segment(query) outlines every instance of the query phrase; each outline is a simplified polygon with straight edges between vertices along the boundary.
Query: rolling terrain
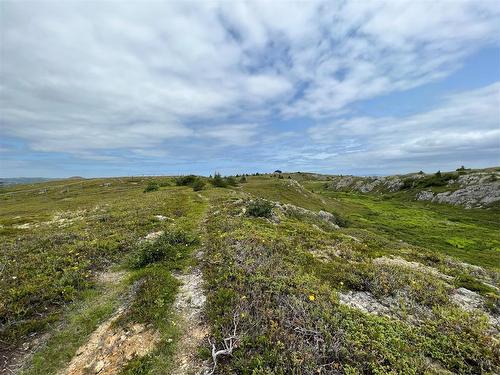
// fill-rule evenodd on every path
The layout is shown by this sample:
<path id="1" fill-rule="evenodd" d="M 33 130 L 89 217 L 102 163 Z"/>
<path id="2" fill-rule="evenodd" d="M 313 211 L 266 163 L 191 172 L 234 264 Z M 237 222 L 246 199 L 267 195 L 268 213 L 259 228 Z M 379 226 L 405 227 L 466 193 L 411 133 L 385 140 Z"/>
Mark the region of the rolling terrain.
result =
<path id="1" fill-rule="evenodd" d="M 297 173 L 209 179 L 195 176 L 57 180 L 37 184 L 6 186 L 0 190 L 0 372 L 7 374 L 379 374 L 391 373 L 418 374 L 492 374 L 500 372 L 500 219 L 498 200 L 498 168 L 478 171 L 461 170 L 449 174 L 396 176 L 384 179 Z M 431 192 L 430 199 L 420 199 L 422 192 Z"/>

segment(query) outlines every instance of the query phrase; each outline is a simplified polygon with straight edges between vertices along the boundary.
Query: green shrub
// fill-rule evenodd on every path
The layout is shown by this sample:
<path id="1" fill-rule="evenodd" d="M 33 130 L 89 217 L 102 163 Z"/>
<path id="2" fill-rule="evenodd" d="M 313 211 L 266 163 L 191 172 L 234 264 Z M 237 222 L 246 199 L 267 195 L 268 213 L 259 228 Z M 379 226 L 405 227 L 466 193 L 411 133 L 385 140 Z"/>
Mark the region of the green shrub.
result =
<path id="1" fill-rule="evenodd" d="M 251 216 L 258 217 L 265 217 L 267 218 L 271 217 L 274 205 L 272 202 L 265 200 L 261 199 L 257 199 L 257 200 L 252 201 L 248 204 L 247 209 L 247 214 Z"/>
<path id="2" fill-rule="evenodd" d="M 227 183 L 225 179 L 218 173 L 216 172 L 210 182 L 211 182 L 213 186 L 218 187 L 227 187 Z"/>
<path id="3" fill-rule="evenodd" d="M 198 178 L 193 182 L 192 187 L 194 192 L 195 191 L 199 191 L 203 190 L 205 186 L 205 182 L 202 179 Z"/>
<path id="4" fill-rule="evenodd" d="M 231 176 L 229 176 L 225 178 L 226 184 L 229 186 L 237 186 L 238 184 L 235 178 Z"/>
<path id="5" fill-rule="evenodd" d="M 190 237 L 185 231 L 179 230 L 175 230 L 173 231 L 164 233 L 155 242 L 143 242 L 131 257 L 130 264 L 131 268 L 140 268 L 150 264 L 162 261 L 168 261 L 175 266 L 175 262 L 183 259 L 186 255 L 186 248 L 196 242 L 196 240 Z"/>
<path id="6" fill-rule="evenodd" d="M 403 180 L 403 184 L 402 189 L 407 189 L 418 188 L 422 189 L 432 187 L 444 186 L 448 184 L 449 181 L 455 177 L 455 175 L 451 173 L 442 173 L 438 171 L 435 175 L 430 175 L 417 179 L 411 178 L 407 178 Z"/>
<path id="7" fill-rule="evenodd" d="M 193 175 L 189 175 L 185 176 L 181 176 L 177 177 L 175 181 L 177 186 L 192 186 L 192 185 L 198 178 L 197 176 Z"/>
<path id="8" fill-rule="evenodd" d="M 155 182 L 151 181 L 151 183 L 150 181 L 146 187 L 143 192 L 145 193 L 149 192 L 158 191 L 159 189 L 159 185 Z"/>
<path id="9" fill-rule="evenodd" d="M 247 182 L 247 178 L 244 176 L 242 176 L 239 181 L 241 183 L 246 183 Z"/>

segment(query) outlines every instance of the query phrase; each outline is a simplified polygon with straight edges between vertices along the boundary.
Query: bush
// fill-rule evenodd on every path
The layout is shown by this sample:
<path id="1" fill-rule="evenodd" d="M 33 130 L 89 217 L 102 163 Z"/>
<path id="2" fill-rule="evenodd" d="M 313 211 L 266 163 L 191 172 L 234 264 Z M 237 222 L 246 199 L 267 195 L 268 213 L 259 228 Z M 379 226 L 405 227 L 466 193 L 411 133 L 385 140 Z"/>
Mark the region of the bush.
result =
<path id="1" fill-rule="evenodd" d="M 193 191 L 200 191 L 204 189 L 205 185 L 205 181 L 199 178 L 197 178 L 193 183 L 192 185 Z"/>
<path id="2" fill-rule="evenodd" d="M 247 178 L 244 176 L 242 176 L 239 181 L 241 183 L 246 183 L 247 182 Z"/>
<path id="3" fill-rule="evenodd" d="M 151 183 L 150 181 L 146 187 L 143 192 L 145 193 L 149 192 L 158 191 L 159 189 L 159 185 L 155 182 L 151 181 Z"/>
<path id="4" fill-rule="evenodd" d="M 231 176 L 225 178 L 226 184 L 229 186 L 237 186 L 238 183 L 237 182 L 235 178 Z"/>
<path id="5" fill-rule="evenodd" d="M 274 206 L 275 205 L 271 202 L 266 200 L 260 199 L 258 199 L 250 202 L 247 208 L 247 214 L 251 216 L 258 217 L 264 217 L 268 218 L 272 216 L 272 210 Z"/>
<path id="6" fill-rule="evenodd" d="M 176 185 L 179 186 L 192 186 L 194 183 L 198 178 L 194 175 L 188 175 L 186 176 L 180 176 L 176 178 Z"/>
<path id="7" fill-rule="evenodd" d="M 227 183 L 222 177 L 219 173 L 216 172 L 211 180 L 212 185 L 216 187 L 227 187 Z"/>
<path id="8" fill-rule="evenodd" d="M 431 187 L 446 186 L 450 180 L 454 178 L 454 175 L 449 173 L 441 173 L 439 170 L 435 175 L 430 175 L 417 179 L 411 178 L 407 178 L 403 180 L 403 184 L 402 189 L 410 189 L 417 188 L 422 189 Z"/>
<path id="9" fill-rule="evenodd" d="M 190 237 L 185 231 L 180 230 L 176 230 L 171 232 L 167 232 L 163 234 L 154 242 L 143 242 L 131 257 L 130 266 L 137 269 L 147 265 L 162 261 L 168 261 L 175 266 L 175 262 L 183 259 L 186 254 L 186 248 L 190 245 L 196 243 L 196 240 Z"/>

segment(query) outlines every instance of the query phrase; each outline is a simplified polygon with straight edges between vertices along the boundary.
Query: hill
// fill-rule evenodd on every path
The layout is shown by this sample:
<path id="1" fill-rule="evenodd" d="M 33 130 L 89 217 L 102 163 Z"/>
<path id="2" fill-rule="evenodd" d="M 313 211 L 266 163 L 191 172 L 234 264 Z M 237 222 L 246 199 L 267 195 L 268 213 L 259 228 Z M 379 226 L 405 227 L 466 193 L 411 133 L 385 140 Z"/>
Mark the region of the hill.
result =
<path id="1" fill-rule="evenodd" d="M 2 371 L 25 374 L 186 374 L 193 373 L 240 374 L 477 373 L 499 373 L 499 334 L 500 208 L 492 201 L 479 200 L 480 204 L 453 205 L 442 199 L 418 200 L 418 193 L 429 190 L 435 194 L 463 189 L 463 175 L 496 174 L 497 170 L 455 173 L 441 185 L 423 186 L 421 177 L 364 178 L 297 173 L 210 179 L 193 176 L 68 180 L 4 187 L 0 192 L 1 277 L 0 282 L 0 354 Z M 469 177 L 479 187 L 492 182 L 495 197 L 496 181 Z M 403 185 L 394 191 L 390 186 L 397 178 Z M 424 175 L 424 179 L 434 180 L 435 175 Z"/>
<path id="2" fill-rule="evenodd" d="M 36 177 L 18 177 L 16 178 L 0 178 L 0 186 L 4 186 L 20 184 L 30 184 L 44 182 L 52 180 L 53 179 L 48 178 Z"/>

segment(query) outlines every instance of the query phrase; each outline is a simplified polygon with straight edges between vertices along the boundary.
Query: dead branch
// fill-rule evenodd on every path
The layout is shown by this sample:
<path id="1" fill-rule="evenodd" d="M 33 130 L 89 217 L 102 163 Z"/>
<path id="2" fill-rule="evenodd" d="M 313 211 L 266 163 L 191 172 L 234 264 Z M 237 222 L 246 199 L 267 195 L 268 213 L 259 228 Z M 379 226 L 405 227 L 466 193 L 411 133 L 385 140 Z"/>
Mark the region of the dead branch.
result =
<path id="1" fill-rule="evenodd" d="M 208 375 L 213 375 L 215 371 L 217 364 L 217 357 L 225 355 L 231 355 L 234 349 L 237 345 L 238 338 L 236 333 L 238 324 L 237 316 L 236 312 L 233 317 L 233 330 L 232 335 L 228 337 L 223 339 L 223 344 L 224 348 L 217 351 L 216 343 L 212 342 L 210 338 L 207 339 L 212 348 L 212 352 L 213 366 L 211 371 L 205 374 Z"/>

